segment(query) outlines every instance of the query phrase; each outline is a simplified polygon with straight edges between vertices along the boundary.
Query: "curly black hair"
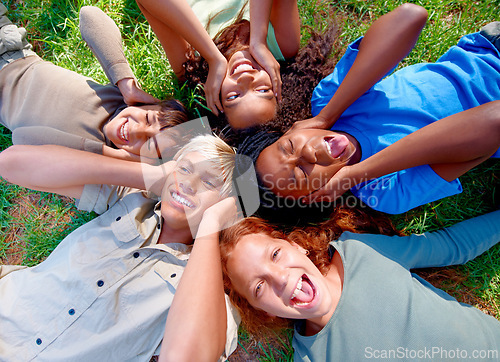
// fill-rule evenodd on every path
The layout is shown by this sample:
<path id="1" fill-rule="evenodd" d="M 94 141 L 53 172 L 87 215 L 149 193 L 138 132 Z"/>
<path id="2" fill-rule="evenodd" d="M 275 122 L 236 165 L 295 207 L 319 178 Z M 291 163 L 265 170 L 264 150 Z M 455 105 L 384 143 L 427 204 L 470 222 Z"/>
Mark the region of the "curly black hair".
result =
<path id="1" fill-rule="evenodd" d="M 295 121 L 310 118 L 311 114 L 310 100 L 315 87 L 326 75 L 332 72 L 335 64 L 333 55 L 338 55 L 339 50 L 335 47 L 339 32 L 336 19 L 332 14 L 328 14 L 328 24 L 325 31 L 319 33 L 308 27 L 303 27 L 309 30 L 310 37 L 305 45 L 300 48 L 297 55 L 293 58 L 281 63 L 282 93 L 282 100 L 275 118 L 268 123 L 268 128 L 283 132 L 287 130 Z M 249 21 L 242 18 L 243 8 L 232 24 L 225 28 L 214 37 L 214 42 L 221 53 L 228 59 L 235 52 L 246 48 L 249 44 Z M 190 48 L 187 54 L 187 60 L 184 64 L 184 74 L 189 87 L 200 89 L 199 85 L 205 83 L 208 75 L 208 63 L 194 48 Z M 207 116 L 211 126 L 217 133 L 223 133 L 226 139 L 235 146 L 254 130 L 235 131 L 229 128 L 225 114 L 221 113 L 217 117 L 207 109 L 200 110 L 203 116 Z"/>

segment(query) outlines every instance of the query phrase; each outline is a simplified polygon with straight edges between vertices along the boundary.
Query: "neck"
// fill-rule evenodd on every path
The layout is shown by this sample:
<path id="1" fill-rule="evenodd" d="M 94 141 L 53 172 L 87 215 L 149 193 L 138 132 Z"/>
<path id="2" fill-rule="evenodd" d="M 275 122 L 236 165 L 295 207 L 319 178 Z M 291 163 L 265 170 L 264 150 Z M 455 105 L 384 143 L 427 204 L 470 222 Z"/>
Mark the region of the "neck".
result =
<path id="1" fill-rule="evenodd" d="M 159 244 L 173 243 L 192 244 L 193 238 L 189 227 L 185 228 L 175 229 L 170 226 L 164 222 L 162 225 L 162 227 L 158 241 Z"/>
<path id="2" fill-rule="evenodd" d="M 333 315 L 339 302 L 341 296 L 344 278 L 344 270 L 341 258 L 338 252 L 335 252 L 329 269 L 325 277 L 326 277 L 328 288 L 332 301 L 332 309 L 326 314 L 317 318 L 307 320 L 305 327 L 305 335 L 308 336 L 318 333 L 329 321 Z"/>

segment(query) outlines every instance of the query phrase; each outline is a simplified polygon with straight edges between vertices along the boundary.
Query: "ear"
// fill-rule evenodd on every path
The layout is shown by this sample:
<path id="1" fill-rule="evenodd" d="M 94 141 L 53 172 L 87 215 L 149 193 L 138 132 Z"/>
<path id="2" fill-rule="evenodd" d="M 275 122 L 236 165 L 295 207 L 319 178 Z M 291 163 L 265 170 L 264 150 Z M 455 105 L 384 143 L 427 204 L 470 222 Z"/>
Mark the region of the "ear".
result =
<path id="1" fill-rule="evenodd" d="M 292 241 L 290 241 L 290 244 L 300 251 L 302 253 L 306 255 L 308 255 L 308 251 L 296 243 Z"/>

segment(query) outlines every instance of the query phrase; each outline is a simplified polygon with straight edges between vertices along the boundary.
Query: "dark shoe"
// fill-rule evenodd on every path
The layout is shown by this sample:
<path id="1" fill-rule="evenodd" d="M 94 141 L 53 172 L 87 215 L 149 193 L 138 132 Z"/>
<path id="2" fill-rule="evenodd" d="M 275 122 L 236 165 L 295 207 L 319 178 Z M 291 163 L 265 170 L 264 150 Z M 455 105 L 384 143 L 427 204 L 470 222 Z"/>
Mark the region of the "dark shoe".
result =
<path id="1" fill-rule="evenodd" d="M 496 21 L 488 24 L 481 28 L 480 33 L 483 36 L 487 39 L 500 51 L 500 22 Z"/>

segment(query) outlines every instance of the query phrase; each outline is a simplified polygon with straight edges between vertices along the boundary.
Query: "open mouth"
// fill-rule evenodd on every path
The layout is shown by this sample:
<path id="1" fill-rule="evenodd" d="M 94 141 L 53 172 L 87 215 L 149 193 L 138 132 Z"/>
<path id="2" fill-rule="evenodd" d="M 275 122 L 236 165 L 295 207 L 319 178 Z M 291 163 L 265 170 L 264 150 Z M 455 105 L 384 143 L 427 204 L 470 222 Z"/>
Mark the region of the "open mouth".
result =
<path id="1" fill-rule="evenodd" d="M 349 144 L 349 141 L 347 137 L 343 135 L 335 135 L 337 136 L 329 137 L 325 137 L 324 139 L 329 155 L 334 158 L 339 158 L 344 152 Z"/>
<path id="2" fill-rule="evenodd" d="M 118 133 L 118 138 L 124 142 L 128 142 L 129 140 L 129 124 L 128 120 L 119 128 Z"/>
<path id="3" fill-rule="evenodd" d="M 316 296 L 316 291 L 314 286 L 306 274 L 303 274 L 299 280 L 293 293 L 290 299 L 292 305 L 303 307 L 307 306 L 312 303 Z"/>
<path id="4" fill-rule="evenodd" d="M 177 192 L 175 191 L 171 191 L 171 193 L 170 193 L 173 200 L 178 204 L 184 207 L 189 207 L 187 208 L 193 209 L 195 208 L 195 204 L 188 199 L 181 195 Z"/>
<path id="5" fill-rule="evenodd" d="M 233 75 L 249 71 L 255 70 L 255 69 L 252 64 L 249 60 L 244 59 L 244 60 L 238 62 L 234 65 L 232 70 L 231 71 L 231 75 Z"/>

